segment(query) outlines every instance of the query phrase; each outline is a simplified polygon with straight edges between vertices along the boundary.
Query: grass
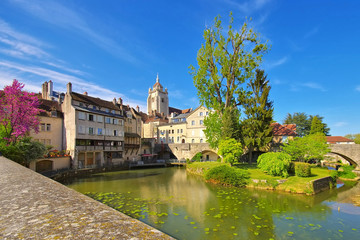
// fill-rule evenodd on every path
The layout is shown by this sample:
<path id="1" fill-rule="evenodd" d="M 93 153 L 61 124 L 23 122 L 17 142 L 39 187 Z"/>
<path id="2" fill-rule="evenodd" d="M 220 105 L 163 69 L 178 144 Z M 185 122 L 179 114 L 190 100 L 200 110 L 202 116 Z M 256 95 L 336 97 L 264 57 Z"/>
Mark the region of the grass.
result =
<path id="1" fill-rule="evenodd" d="M 249 183 L 247 187 L 278 190 L 295 193 L 313 194 L 313 189 L 311 181 L 325 177 L 330 176 L 330 171 L 325 168 L 318 168 L 320 167 L 311 168 L 311 173 L 312 173 L 310 177 L 300 177 L 293 175 L 289 176 L 284 183 L 280 184 L 276 180 L 286 179 L 278 176 L 275 177 L 268 175 L 261 170 L 257 168 L 256 164 L 237 164 L 233 166 L 235 167 L 248 170 L 250 175 L 250 179 Z M 196 162 L 198 163 L 193 163 L 187 166 L 187 171 L 203 176 L 205 169 L 205 171 L 216 166 L 222 165 L 225 163 L 211 162 Z M 257 182 L 251 181 L 254 179 L 260 180 Z"/>

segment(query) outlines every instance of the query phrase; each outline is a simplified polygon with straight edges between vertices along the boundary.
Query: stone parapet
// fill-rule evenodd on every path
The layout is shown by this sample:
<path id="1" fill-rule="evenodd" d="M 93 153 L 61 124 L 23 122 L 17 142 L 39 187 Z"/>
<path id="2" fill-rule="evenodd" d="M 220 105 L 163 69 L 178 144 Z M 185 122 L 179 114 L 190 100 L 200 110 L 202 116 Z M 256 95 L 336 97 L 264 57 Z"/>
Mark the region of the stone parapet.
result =
<path id="1" fill-rule="evenodd" d="M 171 237 L 137 220 L 130 217 L 73 190 L 3 157 L 0 158 L 0 239 L 172 239 Z"/>

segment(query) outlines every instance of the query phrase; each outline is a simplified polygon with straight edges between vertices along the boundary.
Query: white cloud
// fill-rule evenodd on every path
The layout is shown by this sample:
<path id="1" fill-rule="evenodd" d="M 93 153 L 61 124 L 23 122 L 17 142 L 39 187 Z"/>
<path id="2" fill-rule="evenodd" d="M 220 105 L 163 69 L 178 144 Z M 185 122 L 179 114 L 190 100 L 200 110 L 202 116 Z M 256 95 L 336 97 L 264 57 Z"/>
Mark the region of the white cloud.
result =
<path id="1" fill-rule="evenodd" d="M 49 0 L 45 4 L 41 1 L 35 0 L 30 1 L 24 0 L 16 0 L 15 3 L 25 11 L 42 20 L 49 23 L 84 35 L 83 37 L 89 40 L 95 44 L 99 47 L 112 54 L 124 60 L 133 63 L 140 61 L 131 54 L 128 50 L 121 46 L 110 38 L 105 36 L 101 33 L 94 31 L 92 27 L 90 27 L 87 21 L 75 11 L 61 4 L 61 3 Z"/>
<path id="2" fill-rule="evenodd" d="M 90 96 L 98 97 L 105 100 L 112 101 L 112 99 L 121 97 L 126 105 L 128 104 L 134 107 L 139 105 L 141 109 L 146 109 L 145 101 L 140 101 L 130 98 L 124 94 L 105 88 L 75 76 L 35 66 L 27 66 L 7 61 L 0 61 L 0 86 L 10 85 L 14 78 L 25 84 L 25 89 L 31 91 L 37 92 L 41 91 L 41 86 L 42 82 L 50 80 L 54 81 L 54 89 L 61 92 L 66 92 L 66 83 L 71 82 L 75 92 L 84 93 L 86 90 Z"/>
<path id="3" fill-rule="evenodd" d="M 336 122 L 336 123 L 332 125 L 335 127 L 342 127 L 348 125 L 348 123 L 346 122 Z"/>
<path id="4" fill-rule="evenodd" d="M 288 57 L 284 56 L 286 57 L 282 57 L 282 58 L 275 61 L 271 61 L 267 63 L 265 63 L 265 68 L 268 70 L 272 69 L 276 67 L 284 64 L 288 61 Z"/>
<path id="5" fill-rule="evenodd" d="M 308 83 L 304 83 L 300 85 L 308 88 L 319 90 L 322 91 L 326 91 L 326 89 L 324 87 L 317 83 L 311 82 L 306 82 Z"/>
<path id="6" fill-rule="evenodd" d="M 249 0 L 242 3 L 232 0 L 226 0 L 227 3 L 236 7 L 247 15 L 251 14 L 253 12 L 262 8 L 270 2 L 272 0 Z"/>

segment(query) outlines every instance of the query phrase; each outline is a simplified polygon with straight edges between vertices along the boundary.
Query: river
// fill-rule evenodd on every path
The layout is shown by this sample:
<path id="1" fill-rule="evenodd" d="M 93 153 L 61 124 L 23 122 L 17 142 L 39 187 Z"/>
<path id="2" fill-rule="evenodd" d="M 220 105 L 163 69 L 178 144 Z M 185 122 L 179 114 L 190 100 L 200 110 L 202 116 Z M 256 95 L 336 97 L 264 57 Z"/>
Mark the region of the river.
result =
<path id="1" fill-rule="evenodd" d="M 320 193 L 314 196 L 309 196 L 262 190 L 218 186 L 206 183 L 201 178 L 187 173 L 184 168 L 166 168 L 124 171 L 95 174 L 89 178 L 75 179 L 66 186 L 80 192 L 85 193 L 126 214 L 150 225 L 178 239 L 313 239 L 360 239 L 360 207 L 355 205 L 355 196 L 360 197 L 360 184 L 354 187 L 346 186 Z"/>

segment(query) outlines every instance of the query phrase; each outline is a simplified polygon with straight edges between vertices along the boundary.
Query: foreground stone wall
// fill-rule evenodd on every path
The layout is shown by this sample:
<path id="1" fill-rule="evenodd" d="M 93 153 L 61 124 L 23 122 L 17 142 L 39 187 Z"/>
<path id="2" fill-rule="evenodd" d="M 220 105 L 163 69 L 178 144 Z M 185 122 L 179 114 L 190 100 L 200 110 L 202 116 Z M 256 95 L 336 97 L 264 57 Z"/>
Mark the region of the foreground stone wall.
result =
<path id="1" fill-rule="evenodd" d="M 137 220 L 131 218 L 109 207 L 81 194 L 18 164 L 0 156 L 0 239 L 114 239 L 172 239 L 169 236 Z"/>
<path id="2" fill-rule="evenodd" d="M 323 191 L 327 190 L 331 188 L 332 180 L 332 178 L 330 177 L 326 177 L 318 179 L 312 181 L 314 192 L 315 194 L 320 192 Z"/>

